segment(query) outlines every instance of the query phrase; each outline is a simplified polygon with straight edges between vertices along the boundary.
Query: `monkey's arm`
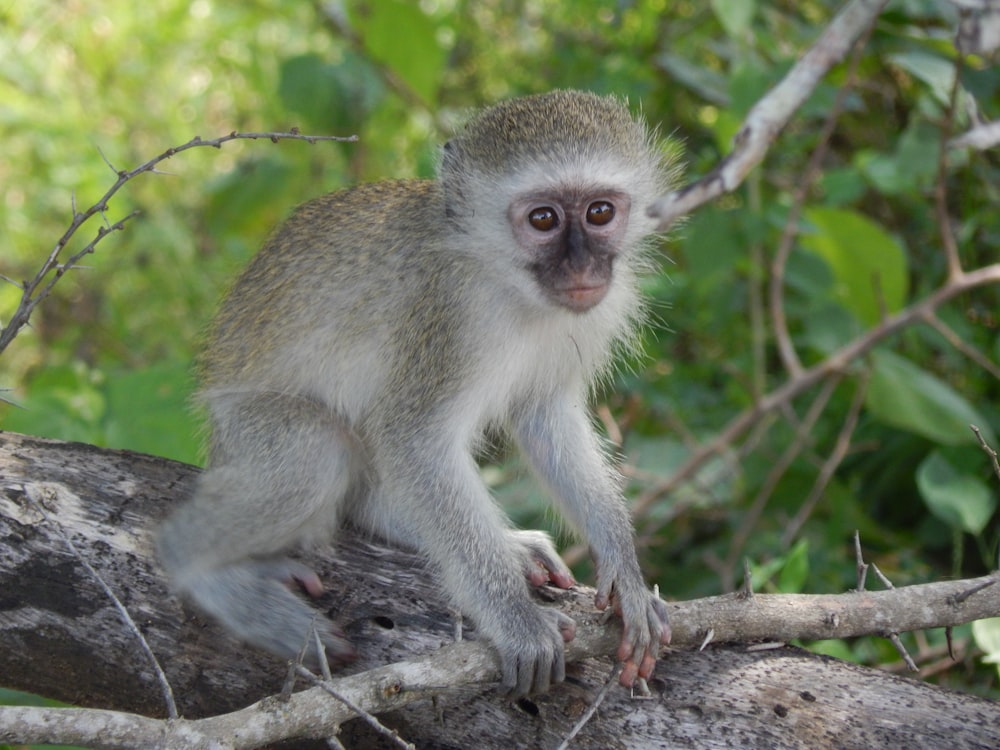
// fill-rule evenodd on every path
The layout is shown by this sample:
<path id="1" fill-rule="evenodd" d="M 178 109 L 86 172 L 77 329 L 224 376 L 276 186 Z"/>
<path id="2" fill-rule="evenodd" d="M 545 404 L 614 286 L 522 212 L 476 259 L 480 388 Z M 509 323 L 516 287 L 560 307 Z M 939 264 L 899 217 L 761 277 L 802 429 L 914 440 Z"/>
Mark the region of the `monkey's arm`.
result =
<path id="1" fill-rule="evenodd" d="M 514 534 L 484 484 L 466 445 L 427 416 L 425 428 L 408 435 L 383 435 L 378 439 L 383 448 L 377 470 L 381 479 L 377 492 L 355 512 L 357 520 L 366 527 L 421 550 L 429 558 L 453 604 L 472 619 L 479 633 L 494 645 L 500 656 L 503 688 L 515 695 L 546 691 L 552 683 L 564 680 L 564 642 L 572 638 L 576 628 L 572 620 L 554 608 L 540 607 L 532 600 L 526 575 L 537 563 L 547 567 L 550 576 L 567 585 L 573 582 L 563 563 L 548 559 L 555 551 Z"/>
<path id="2" fill-rule="evenodd" d="M 637 676 L 648 677 L 652 672 L 661 645 L 669 642 L 670 630 L 665 606 L 645 585 L 637 560 L 630 517 L 620 487 L 620 478 L 609 465 L 582 402 L 567 397 L 537 401 L 519 411 L 513 425 L 513 431 L 522 450 L 541 479 L 547 484 L 566 516 L 582 533 L 591 547 L 598 573 L 596 606 L 602 610 L 612 603 L 623 619 L 625 633 L 617 655 L 625 664 L 621 677 L 622 684 L 631 685 Z"/>

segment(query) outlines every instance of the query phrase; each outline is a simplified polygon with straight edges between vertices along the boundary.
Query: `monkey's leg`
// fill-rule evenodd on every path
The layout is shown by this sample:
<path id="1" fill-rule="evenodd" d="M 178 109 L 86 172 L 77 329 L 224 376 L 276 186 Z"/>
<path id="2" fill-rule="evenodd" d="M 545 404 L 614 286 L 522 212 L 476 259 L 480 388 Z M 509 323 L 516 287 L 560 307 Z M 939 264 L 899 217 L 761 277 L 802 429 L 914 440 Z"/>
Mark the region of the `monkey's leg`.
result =
<path id="1" fill-rule="evenodd" d="M 299 542 L 331 538 L 358 461 L 349 433 L 336 416 L 314 401 L 276 394 L 243 394 L 213 399 L 214 431 L 209 469 L 201 476 L 194 497 L 178 509 L 159 531 L 159 554 L 176 590 L 243 640 L 287 659 L 298 655 L 315 625 L 330 657 L 339 660 L 353 656 L 353 650 L 330 623 L 293 591 L 296 583 L 314 596 L 322 591 L 318 577 L 308 568 L 281 555 Z"/>
<path id="2" fill-rule="evenodd" d="M 521 412 L 514 426 L 519 444 L 538 475 L 546 482 L 568 518 L 584 535 L 591 547 L 598 573 L 596 605 L 601 610 L 611 604 L 622 614 L 624 633 L 617 655 L 625 663 L 621 677 L 622 684 L 631 685 L 637 676 L 650 677 L 661 645 L 669 643 L 670 631 L 665 605 L 646 587 L 637 561 L 630 516 L 620 489 L 620 480 L 605 458 L 582 405 L 571 400 L 552 399 Z"/>

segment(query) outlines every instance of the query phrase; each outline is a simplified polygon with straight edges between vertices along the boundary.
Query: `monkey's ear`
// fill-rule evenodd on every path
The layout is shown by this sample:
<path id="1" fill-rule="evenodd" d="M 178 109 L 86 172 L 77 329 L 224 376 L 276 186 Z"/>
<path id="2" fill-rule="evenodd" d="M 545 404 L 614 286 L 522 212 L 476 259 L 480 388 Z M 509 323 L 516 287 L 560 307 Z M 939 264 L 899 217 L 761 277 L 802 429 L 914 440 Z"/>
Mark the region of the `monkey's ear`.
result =
<path id="1" fill-rule="evenodd" d="M 458 147 L 454 139 L 450 139 L 444 143 L 442 149 L 442 166 L 446 168 L 450 164 L 454 164 L 458 157 Z"/>
<path id="2" fill-rule="evenodd" d="M 443 144 L 439 166 L 439 175 L 445 187 L 446 192 L 451 198 L 448 203 L 461 197 L 461 190 L 457 185 L 461 180 L 460 175 L 462 171 L 460 164 L 462 160 L 460 145 L 452 138 Z"/>

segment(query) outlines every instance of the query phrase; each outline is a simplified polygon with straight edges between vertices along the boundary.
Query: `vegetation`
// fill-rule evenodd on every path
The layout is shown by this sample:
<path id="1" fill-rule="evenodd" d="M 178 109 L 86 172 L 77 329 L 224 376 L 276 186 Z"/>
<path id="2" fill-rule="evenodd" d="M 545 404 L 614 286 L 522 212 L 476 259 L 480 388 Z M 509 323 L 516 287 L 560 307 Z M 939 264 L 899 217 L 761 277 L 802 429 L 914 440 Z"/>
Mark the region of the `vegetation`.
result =
<path id="1" fill-rule="evenodd" d="M 0 381 L 13 405 L 0 406 L 1 428 L 199 461 L 199 420 L 188 404 L 199 337 L 227 283 L 291 207 L 310 197 L 358 181 L 433 174 L 437 146 L 471 106 L 559 86 L 620 93 L 683 146 L 687 179 L 707 174 L 726 155 L 749 108 L 801 57 L 842 4 L 833 0 L 600 3 L 547 0 L 374 0 L 337 4 L 155 0 L 138 3 L 10 3 L 0 11 L 0 224 L 5 232 L 0 274 L 15 282 L 33 277 L 74 216 L 100 199 L 118 175 L 173 146 L 238 130 L 360 136 L 356 143 L 238 141 L 184 152 L 127 184 L 107 206 L 106 223 L 141 212 L 62 278 L 0 361 Z M 732 589 L 749 557 L 757 588 L 834 593 L 855 585 L 851 536 L 859 529 L 866 554 L 897 584 L 980 574 L 997 566 L 999 477 L 968 424 L 976 424 L 986 445 L 1000 447 L 1000 276 L 909 314 L 964 271 L 995 266 L 1000 239 L 999 151 L 947 148 L 947 140 L 983 119 L 1000 119 L 1000 69 L 990 57 L 955 52 L 958 10 L 948 2 L 893 0 L 855 53 L 825 78 L 741 188 L 692 214 L 663 243 L 660 272 L 647 279 L 653 317 L 644 333 L 647 351 L 599 394 L 600 416 L 621 450 L 635 500 L 645 568 L 669 598 L 689 598 Z M 963 665 L 941 670 L 943 633 L 904 638 L 919 663 L 945 683 L 999 696 L 997 671 L 977 656 L 1000 653 L 1000 627 L 984 622 L 955 633 Z M 535 487 L 502 457 L 488 472 L 520 524 L 550 523 Z M 862 353 L 767 410 L 762 400 L 854 340 Z M 868 664 L 899 661 L 888 641 L 869 640 L 815 646 Z M 0 285 L 0 323 L 7 324 L 21 297 L 16 284 Z M 94 239 L 103 218 L 97 215 L 70 241 L 69 255 Z M 904 316 L 890 335 L 885 323 L 895 313 Z M 725 431 L 746 412 L 746 429 Z"/>

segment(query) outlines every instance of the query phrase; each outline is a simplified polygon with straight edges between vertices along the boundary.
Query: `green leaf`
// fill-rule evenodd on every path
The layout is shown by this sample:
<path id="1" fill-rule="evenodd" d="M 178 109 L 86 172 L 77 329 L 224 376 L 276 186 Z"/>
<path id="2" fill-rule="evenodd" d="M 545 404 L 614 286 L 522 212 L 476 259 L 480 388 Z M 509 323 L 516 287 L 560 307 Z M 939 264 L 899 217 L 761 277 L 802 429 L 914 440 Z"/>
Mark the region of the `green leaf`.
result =
<path id="1" fill-rule="evenodd" d="M 1000 618 L 988 618 L 972 622 L 972 633 L 977 646 L 984 651 L 983 663 L 998 664 L 998 674 L 1000 674 Z"/>
<path id="2" fill-rule="evenodd" d="M 928 85 L 937 101 L 947 107 L 950 101 L 951 90 L 956 72 L 954 63 L 940 56 L 919 50 L 913 50 L 888 55 L 891 61 Z"/>
<path id="3" fill-rule="evenodd" d="M 834 298 L 854 315 L 863 324 L 869 326 L 877 324 L 881 318 L 883 305 L 887 313 L 896 312 L 904 306 L 908 288 L 908 277 L 906 255 L 899 243 L 882 228 L 864 216 L 851 210 L 815 207 L 807 210 L 804 215 L 814 229 L 813 233 L 801 236 L 801 244 L 808 250 L 823 258 L 834 273 Z"/>
<path id="4" fill-rule="evenodd" d="M 873 416 L 890 425 L 917 434 L 944 445 L 975 444 L 975 437 L 968 425 L 974 424 L 980 428 L 985 439 L 993 445 L 996 441 L 988 422 L 967 400 L 949 385 L 911 362 L 889 351 L 879 350 L 872 354 L 873 371 L 866 398 L 866 406 Z"/>
<path id="5" fill-rule="evenodd" d="M 711 0 L 711 6 L 714 14 L 723 27 L 727 35 L 733 38 L 741 37 L 748 28 L 756 11 L 756 0 Z"/>
<path id="6" fill-rule="evenodd" d="M 357 54 L 346 52 L 339 63 L 326 63 L 318 54 L 306 54 L 289 58 L 282 62 L 280 70 L 279 94 L 284 106 L 301 116 L 308 127 L 322 133 L 330 133 L 347 135 L 358 129 L 384 96 L 384 86 L 369 62 Z"/>
<path id="7" fill-rule="evenodd" d="M 925 503 L 935 516 L 952 526 L 975 535 L 980 535 L 996 509 L 996 500 L 990 488 L 975 475 L 960 472 L 938 451 L 934 451 L 921 462 L 916 474 L 918 489 Z"/>
<path id="8" fill-rule="evenodd" d="M 843 205 L 859 199 L 864 193 L 866 186 L 862 176 L 858 174 L 858 170 L 852 167 L 830 168 L 822 175 L 820 179 L 825 201 L 828 205 Z"/>
<path id="9" fill-rule="evenodd" d="M 188 365 L 163 365 L 130 372 L 121 372 L 109 377 L 107 384 L 107 442 L 110 446 L 130 449 L 192 463 L 199 460 L 199 422 L 192 412 L 190 397 L 193 387 Z"/>
<path id="10" fill-rule="evenodd" d="M 727 86 L 727 77 L 717 71 L 705 66 L 697 64 L 684 56 L 666 51 L 656 57 L 656 62 L 676 81 L 689 88 L 701 98 L 716 105 L 728 106 L 730 102 Z"/>
<path id="11" fill-rule="evenodd" d="M 363 41 L 365 47 L 374 57 L 387 66 L 426 102 L 434 102 L 446 59 L 446 50 L 437 42 L 437 26 L 420 8 L 419 3 L 400 0 L 375 0 L 364 5 L 364 12 L 352 13 L 352 19 Z"/>
<path id="12" fill-rule="evenodd" d="M 809 573 L 808 542 L 804 539 L 799 541 L 785 557 L 785 563 L 781 570 L 778 581 L 778 591 L 785 593 L 799 593 L 804 589 Z"/>
<path id="13" fill-rule="evenodd" d="M 8 407 L 1 423 L 6 430 L 60 439 L 102 444 L 104 437 L 102 422 L 106 408 L 106 401 L 100 387 L 101 373 L 78 362 L 70 365 L 50 367 L 32 379 L 25 397 L 14 399 L 22 408 Z"/>

